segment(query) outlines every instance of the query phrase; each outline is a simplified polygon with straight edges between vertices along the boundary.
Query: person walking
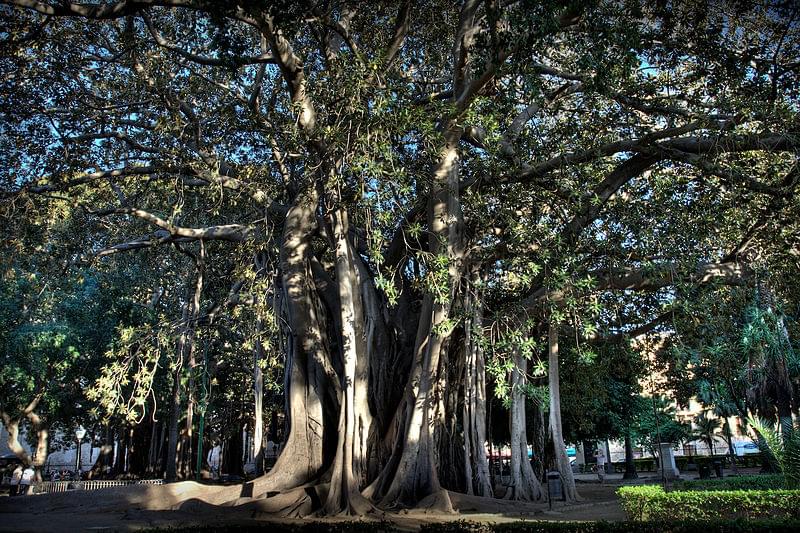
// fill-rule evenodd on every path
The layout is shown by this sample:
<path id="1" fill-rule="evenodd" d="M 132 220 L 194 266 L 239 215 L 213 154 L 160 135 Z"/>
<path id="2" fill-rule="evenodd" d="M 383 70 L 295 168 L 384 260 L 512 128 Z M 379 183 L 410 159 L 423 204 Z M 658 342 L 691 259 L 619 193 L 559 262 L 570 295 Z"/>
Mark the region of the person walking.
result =
<path id="1" fill-rule="evenodd" d="M 20 482 L 20 494 L 25 495 L 29 494 L 31 485 L 33 481 L 34 475 L 34 470 L 31 466 L 27 466 L 22 473 L 22 476 Z"/>
<path id="2" fill-rule="evenodd" d="M 605 472 L 606 463 L 607 459 L 604 450 L 600 446 L 595 454 L 597 465 L 597 472 L 600 484 L 604 484 Z"/>
<path id="3" fill-rule="evenodd" d="M 19 487 L 23 472 L 23 469 L 21 465 L 17 465 L 17 466 L 12 473 L 11 480 L 10 492 L 10 496 L 16 496 L 19 492 Z"/>

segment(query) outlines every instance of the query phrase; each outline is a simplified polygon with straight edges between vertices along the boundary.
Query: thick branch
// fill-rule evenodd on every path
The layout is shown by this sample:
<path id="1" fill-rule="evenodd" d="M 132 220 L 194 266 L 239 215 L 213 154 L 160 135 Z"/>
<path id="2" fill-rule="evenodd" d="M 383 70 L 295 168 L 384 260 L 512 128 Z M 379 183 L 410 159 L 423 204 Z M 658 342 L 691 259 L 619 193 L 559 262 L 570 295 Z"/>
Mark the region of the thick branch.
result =
<path id="1" fill-rule="evenodd" d="M 692 272 L 681 271 L 673 264 L 662 265 L 653 269 L 629 269 L 612 272 L 600 272 L 592 275 L 598 282 L 595 288 L 597 291 L 616 290 L 653 291 L 680 283 L 690 283 L 698 285 L 710 283 L 719 283 L 729 285 L 740 285 L 746 283 L 749 276 L 749 271 L 742 263 L 732 262 L 703 264 L 699 266 Z M 537 309 L 547 301 L 563 302 L 567 295 L 563 290 L 549 291 L 544 287 L 540 287 L 537 291 L 522 301 L 522 305 L 529 310 Z"/>
<path id="2" fill-rule="evenodd" d="M 81 17 L 98 20 L 119 18 L 134 14 L 142 10 L 152 6 L 177 7 L 185 7 L 196 8 L 195 3 L 188 0 L 139 0 L 133 1 L 123 0 L 111 3 L 82 3 L 63 1 L 56 4 L 52 4 L 31 0 L 0 0 L 0 3 L 33 10 L 45 15 Z"/>
<path id="3" fill-rule="evenodd" d="M 149 212 L 136 208 L 120 208 L 94 213 L 98 215 L 121 214 L 133 215 L 169 232 L 172 236 L 183 237 L 193 239 L 216 240 L 223 240 L 235 242 L 244 241 L 251 237 L 255 229 L 253 226 L 246 226 L 237 224 L 212 226 L 201 228 L 189 228 L 177 226 Z"/>
<path id="4" fill-rule="evenodd" d="M 141 15 L 151 35 L 159 46 L 176 53 L 187 60 L 196 63 L 209 66 L 226 66 L 232 63 L 238 66 L 253 64 L 273 64 L 276 62 L 274 57 L 270 54 L 263 54 L 251 57 L 245 56 L 237 56 L 229 60 L 225 60 L 207 56 L 203 56 L 195 54 L 183 49 L 174 43 L 167 41 L 154 25 L 150 17 L 145 11 Z"/>

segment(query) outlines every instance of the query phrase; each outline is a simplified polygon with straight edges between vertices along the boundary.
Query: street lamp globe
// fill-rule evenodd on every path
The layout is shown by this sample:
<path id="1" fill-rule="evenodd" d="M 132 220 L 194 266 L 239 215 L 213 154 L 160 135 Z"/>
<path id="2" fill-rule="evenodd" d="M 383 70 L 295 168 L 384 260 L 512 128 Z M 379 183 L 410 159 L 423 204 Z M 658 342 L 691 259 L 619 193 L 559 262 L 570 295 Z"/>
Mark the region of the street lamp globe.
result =
<path id="1" fill-rule="evenodd" d="M 82 440 L 86 433 L 86 431 L 81 424 L 75 429 L 76 443 L 76 475 L 78 480 L 80 480 L 81 472 L 81 448 Z"/>

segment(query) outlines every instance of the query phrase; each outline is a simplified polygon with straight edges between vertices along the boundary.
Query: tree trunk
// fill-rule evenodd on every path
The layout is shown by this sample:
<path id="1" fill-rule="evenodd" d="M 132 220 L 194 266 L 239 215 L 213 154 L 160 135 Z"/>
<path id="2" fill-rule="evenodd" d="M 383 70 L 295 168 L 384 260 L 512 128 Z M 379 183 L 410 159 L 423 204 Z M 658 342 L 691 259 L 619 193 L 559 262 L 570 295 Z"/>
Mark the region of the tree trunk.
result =
<path id="1" fill-rule="evenodd" d="M 98 456 L 87 477 L 89 479 L 96 479 L 105 476 L 110 470 L 113 464 L 114 456 L 113 457 L 114 444 L 113 431 L 110 424 L 106 424 L 103 439 Z"/>
<path id="2" fill-rule="evenodd" d="M 149 441 L 148 459 L 146 471 L 148 475 L 152 475 L 155 471 L 157 448 L 158 442 L 157 438 L 158 434 L 158 427 L 160 424 L 152 420 L 151 429 L 151 435 Z"/>
<path id="3" fill-rule="evenodd" d="M 181 413 L 180 389 L 181 369 L 180 365 L 173 371 L 173 382 L 171 400 L 171 409 L 167 453 L 166 476 L 166 481 L 175 481 L 177 477 L 177 457 L 179 428 L 179 424 Z"/>
<path id="4" fill-rule="evenodd" d="M 366 366 L 367 349 L 359 350 L 359 338 L 356 331 L 357 313 L 355 302 L 358 296 L 358 279 L 348 238 L 349 229 L 347 213 L 342 209 L 335 209 L 331 215 L 336 257 L 335 267 L 338 290 L 341 324 L 341 348 L 343 372 L 341 382 L 342 396 L 340 407 L 337 448 L 333 464 L 330 486 L 324 509 L 327 514 L 363 514 L 371 508 L 371 503 L 358 492 L 366 470 L 366 435 L 369 428 L 364 426 L 363 410 L 366 406 Z"/>
<path id="5" fill-rule="evenodd" d="M 432 234 L 429 240 L 429 250 L 434 257 L 443 256 L 448 259 L 447 275 L 449 296 L 434 296 L 430 291 L 424 296 L 415 346 L 415 361 L 407 384 L 401 446 L 396 447 L 392 459 L 382 473 L 377 495 L 382 498 L 382 504 L 387 507 L 412 506 L 428 498 L 424 505 L 437 507 L 445 511 L 452 511 L 452 505 L 446 492 L 441 489 L 437 471 L 431 427 L 434 384 L 439 380 L 438 371 L 443 346 L 452 329 L 449 315 L 451 304 L 461 277 L 461 260 L 463 256 L 463 221 L 458 194 L 459 179 L 458 144 L 462 131 L 454 122 L 448 124 L 445 134 L 445 145 L 434 173 L 434 188 L 428 203 L 428 226 Z"/>
<path id="6" fill-rule="evenodd" d="M 116 448 L 114 451 L 114 456 L 111 473 L 113 477 L 117 477 L 122 476 L 125 472 L 125 451 L 127 438 L 126 429 L 124 425 L 115 428 L 115 440 Z"/>
<path id="7" fill-rule="evenodd" d="M 632 440 L 629 434 L 626 433 L 624 438 L 625 454 L 625 471 L 622 479 L 637 479 L 638 475 L 635 464 L 633 454 Z"/>
<path id="8" fill-rule="evenodd" d="M 486 454 L 486 397 L 484 353 L 476 337 L 482 324 L 482 305 L 480 293 L 474 281 L 479 281 L 479 273 L 473 272 L 472 281 L 465 292 L 465 310 L 468 317 L 464 326 L 465 336 L 464 340 L 466 360 L 462 427 L 464 438 L 464 458 L 467 493 L 481 496 L 492 497 L 493 493 L 489 465 Z"/>
<path id="9" fill-rule="evenodd" d="M 195 373 L 196 365 L 195 348 L 197 320 L 200 311 L 201 299 L 204 287 L 205 265 L 205 246 L 203 240 L 199 240 L 199 254 L 194 257 L 196 272 L 196 277 L 193 295 L 188 315 L 188 321 L 185 325 L 185 333 L 184 356 L 188 372 L 188 376 L 186 393 L 187 397 L 186 418 L 184 434 L 184 443 L 182 447 L 181 473 L 185 480 L 191 477 L 194 465 L 193 454 L 193 432 L 195 399 Z"/>
<path id="10" fill-rule="evenodd" d="M 254 441 L 254 451 L 255 473 L 257 477 L 264 473 L 263 410 L 263 373 L 260 365 L 263 358 L 263 346 L 261 342 L 260 336 L 262 328 L 261 320 L 256 320 L 256 340 L 253 352 L 253 384 L 254 406 L 254 431 L 253 435 Z"/>
<path id="11" fill-rule="evenodd" d="M 532 443 L 534 458 L 532 466 L 535 475 L 537 479 L 544 479 L 547 468 L 549 454 L 547 424 L 544 418 L 544 406 L 538 402 L 532 407 L 533 423 L 533 432 Z"/>
<path id="12" fill-rule="evenodd" d="M 434 394 L 435 411 L 432 422 L 439 481 L 448 490 L 464 493 L 469 480 L 464 475 L 464 440 L 459 429 L 460 413 L 463 409 L 466 358 L 465 353 L 466 347 L 463 341 L 463 328 L 459 328 L 448 337 L 444 345 L 437 373 L 439 377 L 435 385 Z"/>
<path id="13" fill-rule="evenodd" d="M 573 502 L 579 499 L 574 479 L 564 443 L 562 430 L 560 396 L 558 332 L 557 325 L 550 321 L 548 335 L 548 379 L 550 402 L 550 429 L 558 471 L 561 475 L 565 495 L 567 500 Z"/>
<path id="14" fill-rule="evenodd" d="M 178 472 L 178 464 L 179 430 L 181 414 L 181 382 L 185 351 L 184 350 L 186 339 L 186 330 L 184 326 L 177 341 L 176 346 L 175 368 L 173 372 L 173 382 L 170 407 L 170 421 L 167 454 L 166 475 L 166 481 L 176 481 Z M 184 303 L 182 314 L 182 324 L 186 324 L 189 316 L 189 305 Z"/>
<path id="15" fill-rule="evenodd" d="M 323 327 L 319 315 L 320 305 L 314 288 L 309 265 L 311 235 L 316 227 L 315 213 L 318 200 L 317 189 L 313 186 L 298 195 L 286 216 L 281 251 L 281 267 L 283 292 L 280 296 L 289 327 L 287 331 L 286 387 L 289 433 L 281 454 L 270 472 L 258 479 L 254 488 L 260 492 L 290 490 L 307 483 L 322 473 L 324 460 L 323 445 L 323 434 L 337 433 L 333 428 L 325 426 L 323 402 L 329 410 L 338 409 L 338 391 L 331 392 L 331 387 L 339 388 L 329 362 Z"/>
<path id="16" fill-rule="evenodd" d="M 225 472 L 229 474 L 238 476 L 243 474 L 243 468 L 244 440 L 243 436 L 244 430 L 244 426 L 241 419 L 237 419 L 232 422 L 233 430 L 230 434 L 230 436 L 226 441 L 223 456 L 223 463 L 225 466 Z"/>
<path id="17" fill-rule="evenodd" d="M 730 426 L 728 417 L 725 417 L 723 424 L 723 432 L 724 438 L 727 444 L 730 458 L 731 468 L 734 474 L 734 475 L 738 475 L 738 468 L 736 460 L 736 455 L 735 448 L 733 442 L 733 438 Z"/>
<path id="18" fill-rule="evenodd" d="M 511 482 L 506 492 L 505 499 L 528 501 L 539 501 L 544 497 L 541 485 L 534 473 L 528 455 L 528 447 L 526 433 L 525 393 L 527 365 L 527 361 L 519 349 L 515 347 L 512 356 L 514 365 L 511 374 L 511 407 L 509 411 L 510 424 L 511 472 Z"/>
<path id="19" fill-rule="evenodd" d="M 33 466 L 37 473 L 45 463 L 47 458 L 49 431 L 35 410 L 39 404 L 41 397 L 37 395 L 22 411 L 18 418 L 14 418 L 7 412 L 0 408 L 0 417 L 7 432 L 7 444 L 12 453 L 26 465 Z M 20 425 L 26 418 L 30 423 L 32 432 L 36 433 L 36 448 L 32 456 L 24 449 L 19 441 Z"/>

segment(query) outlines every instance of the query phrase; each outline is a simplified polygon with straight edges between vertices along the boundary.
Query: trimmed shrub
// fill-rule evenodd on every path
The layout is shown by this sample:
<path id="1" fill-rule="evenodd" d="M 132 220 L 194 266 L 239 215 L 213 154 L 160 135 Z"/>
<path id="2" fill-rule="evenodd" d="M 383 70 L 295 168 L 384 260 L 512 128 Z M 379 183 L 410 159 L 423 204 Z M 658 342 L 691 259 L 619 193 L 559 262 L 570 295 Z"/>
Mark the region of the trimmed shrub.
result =
<path id="1" fill-rule="evenodd" d="M 800 521 L 775 520 L 763 521 L 740 521 L 683 522 L 566 522 L 544 521 L 522 521 L 492 524 L 464 521 L 425 524 L 420 528 L 421 533 L 584 533 L 770 533 L 800 530 Z M 314 532 L 341 533 L 352 531 L 359 533 L 393 533 L 402 531 L 386 523 L 379 524 L 367 522 L 326 522 L 312 521 L 304 524 L 286 524 L 270 522 L 248 525 L 185 527 L 162 529 L 149 529 L 142 533 L 170 532 L 235 533 L 270 531 L 272 533 L 310 533 Z"/>
<path id="2" fill-rule="evenodd" d="M 654 471 L 656 463 L 654 459 L 650 458 L 644 458 L 642 459 L 634 459 L 634 463 L 636 467 L 637 471 Z"/>
<path id="3" fill-rule="evenodd" d="M 755 454 L 748 454 L 737 458 L 737 466 L 744 468 L 754 468 L 761 467 L 763 463 L 763 458 L 761 452 Z"/>
<path id="4" fill-rule="evenodd" d="M 800 519 L 800 490 L 757 490 L 717 491 L 677 491 L 665 492 L 661 486 L 621 487 L 617 492 L 622 506 L 629 518 L 633 520 L 663 521 L 672 520 L 694 520 L 774 518 L 783 518 Z"/>
<path id="5" fill-rule="evenodd" d="M 463 521 L 423 525 L 419 533 L 552 533 L 687 533 L 767 533 L 791 531 L 797 531 L 800 525 L 800 521 L 775 520 L 763 521 L 741 521 L 677 522 L 566 522 L 544 521 L 524 521 L 490 524 Z"/>
<path id="6" fill-rule="evenodd" d="M 734 476 L 721 479 L 693 480 L 683 481 L 675 483 L 673 490 L 682 490 L 684 491 L 693 490 L 772 490 L 789 489 L 784 476 L 779 474 L 771 474 L 767 475 Z"/>

